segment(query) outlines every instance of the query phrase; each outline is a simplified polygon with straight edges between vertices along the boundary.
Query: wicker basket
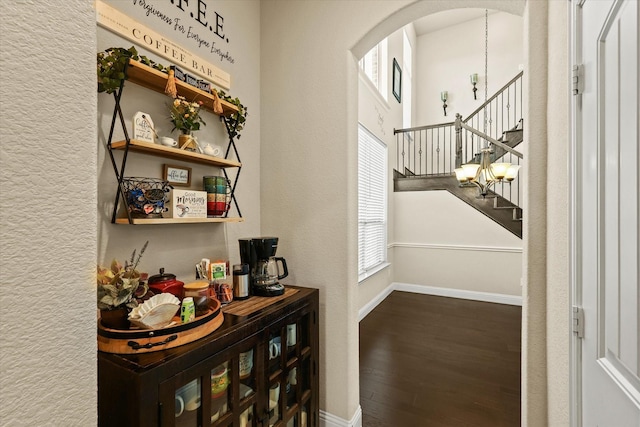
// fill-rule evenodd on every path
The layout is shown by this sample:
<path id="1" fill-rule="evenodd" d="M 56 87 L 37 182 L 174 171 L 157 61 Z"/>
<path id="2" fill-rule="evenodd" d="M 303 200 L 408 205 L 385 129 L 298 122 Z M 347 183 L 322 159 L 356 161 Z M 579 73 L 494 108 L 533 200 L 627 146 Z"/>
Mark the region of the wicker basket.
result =
<path id="1" fill-rule="evenodd" d="M 122 182 L 128 208 L 131 213 L 132 217 L 141 218 L 161 218 L 163 212 L 166 212 L 165 203 L 167 201 L 168 193 L 172 187 L 164 180 L 153 178 L 125 177 Z"/>

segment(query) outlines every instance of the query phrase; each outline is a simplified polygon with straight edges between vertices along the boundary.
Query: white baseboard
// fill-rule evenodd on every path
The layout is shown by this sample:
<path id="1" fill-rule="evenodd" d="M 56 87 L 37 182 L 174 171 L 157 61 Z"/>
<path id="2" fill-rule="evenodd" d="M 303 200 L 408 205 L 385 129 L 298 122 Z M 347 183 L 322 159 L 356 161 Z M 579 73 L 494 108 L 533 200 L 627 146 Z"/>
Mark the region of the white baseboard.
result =
<path id="1" fill-rule="evenodd" d="M 394 283 L 391 284 L 363 307 L 359 310 L 358 321 L 360 321 L 363 319 L 378 305 L 394 290 Z"/>
<path id="2" fill-rule="evenodd" d="M 412 284 L 393 282 L 392 285 L 395 290 L 423 294 L 449 297 L 472 300 L 510 305 L 522 306 L 522 297 L 520 296 L 464 290 Z"/>
<path id="3" fill-rule="evenodd" d="M 359 405 L 356 412 L 350 421 L 348 421 L 329 413 L 322 410 L 320 410 L 320 427 L 362 427 L 362 410 Z"/>
<path id="4" fill-rule="evenodd" d="M 520 296 L 455 289 L 396 282 L 393 282 L 368 303 L 359 310 L 359 322 L 363 319 L 392 292 L 395 290 L 420 294 L 432 295 L 472 300 L 510 305 L 522 306 L 522 297 Z"/>

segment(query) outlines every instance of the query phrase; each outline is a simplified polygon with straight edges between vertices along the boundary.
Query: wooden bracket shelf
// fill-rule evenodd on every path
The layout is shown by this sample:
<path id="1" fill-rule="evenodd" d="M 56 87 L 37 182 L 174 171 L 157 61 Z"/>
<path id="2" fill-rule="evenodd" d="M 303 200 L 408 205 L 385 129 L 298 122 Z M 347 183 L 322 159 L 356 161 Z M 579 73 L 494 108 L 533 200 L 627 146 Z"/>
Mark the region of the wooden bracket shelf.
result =
<path id="1" fill-rule="evenodd" d="M 130 59 L 127 69 L 127 74 L 128 80 L 141 86 L 164 94 L 168 78 L 168 74 L 155 69 L 135 60 Z M 184 96 L 187 101 L 203 101 L 203 108 L 214 114 L 213 107 L 214 96 L 213 95 L 188 84 L 180 80 L 176 79 L 176 88 L 179 95 Z M 221 100 L 223 111 L 222 116 L 229 116 L 238 112 L 238 108 L 234 105 L 222 99 Z"/>
<path id="2" fill-rule="evenodd" d="M 180 160 L 212 166 L 216 166 L 224 168 L 231 167 L 240 167 L 242 163 L 235 161 L 221 158 L 165 146 L 138 140 L 130 140 L 129 146 L 129 150 L 175 160 Z M 111 149 L 124 150 L 126 147 L 126 140 L 111 142 Z"/>
<path id="3" fill-rule="evenodd" d="M 240 217 L 217 217 L 213 218 L 132 218 L 132 225 L 147 225 L 170 224 L 201 223 L 229 223 L 242 222 L 245 220 Z M 130 224 L 128 218 L 116 218 L 116 224 Z"/>

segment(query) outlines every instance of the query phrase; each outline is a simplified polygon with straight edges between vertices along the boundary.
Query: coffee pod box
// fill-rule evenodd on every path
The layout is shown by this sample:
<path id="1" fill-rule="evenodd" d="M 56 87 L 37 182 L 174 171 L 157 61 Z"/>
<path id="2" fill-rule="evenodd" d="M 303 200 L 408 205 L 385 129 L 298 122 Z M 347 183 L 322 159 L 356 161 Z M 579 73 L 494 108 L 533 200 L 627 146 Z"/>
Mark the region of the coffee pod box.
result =
<path id="1" fill-rule="evenodd" d="M 207 194 L 205 191 L 201 191 L 178 189 L 171 189 L 170 202 L 168 205 L 168 211 L 165 215 L 170 218 L 207 218 Z"/>

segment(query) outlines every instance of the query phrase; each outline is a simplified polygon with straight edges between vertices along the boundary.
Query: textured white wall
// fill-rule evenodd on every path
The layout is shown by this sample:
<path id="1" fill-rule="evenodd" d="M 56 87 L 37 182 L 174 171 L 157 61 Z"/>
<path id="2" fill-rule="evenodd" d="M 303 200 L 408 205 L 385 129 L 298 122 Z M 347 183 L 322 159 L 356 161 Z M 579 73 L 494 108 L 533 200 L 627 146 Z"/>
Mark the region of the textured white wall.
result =
<path id="1" fill-rule="evenodd" d="M 4 426 L 90 426 L 96 423 L 96 373 L 95 302 L 94 276 L 96 255 L 96 166 L 95 15 L 90 0 L 68 0 L 62 8 L 57 0 L 3 2 L 3 16 L 0 22 L 0 100 L 0 215 L 2 219 L 0 253 L 0 422 Z"/>

